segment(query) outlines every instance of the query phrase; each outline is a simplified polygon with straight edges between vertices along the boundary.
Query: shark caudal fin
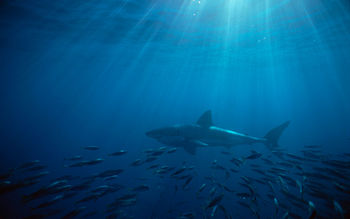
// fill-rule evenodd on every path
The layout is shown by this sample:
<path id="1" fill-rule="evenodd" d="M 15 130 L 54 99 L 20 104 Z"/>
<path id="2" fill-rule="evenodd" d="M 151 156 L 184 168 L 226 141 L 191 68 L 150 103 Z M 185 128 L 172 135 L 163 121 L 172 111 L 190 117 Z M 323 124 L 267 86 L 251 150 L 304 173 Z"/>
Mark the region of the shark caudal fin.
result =
<path id="1" fill-rule="evenodd" d="M 273 148 L 278 146 L 278 141 L 283 132 L 288 126 L 290 123 L 290 121 L 288 121 L 270 130 L 264 137 L 266 139 L 265 143 L 269 148 Z"/>

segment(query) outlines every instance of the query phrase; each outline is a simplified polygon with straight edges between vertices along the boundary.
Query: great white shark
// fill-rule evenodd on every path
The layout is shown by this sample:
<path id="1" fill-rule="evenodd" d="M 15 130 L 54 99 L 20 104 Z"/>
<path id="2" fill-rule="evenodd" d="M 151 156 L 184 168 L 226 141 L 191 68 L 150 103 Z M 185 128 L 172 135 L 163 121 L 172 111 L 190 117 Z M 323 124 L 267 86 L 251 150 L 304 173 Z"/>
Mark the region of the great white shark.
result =
<path id="1" fill-rule="evenodd" d="M 215 126 L 212 121 L 212 114 L 210 109 L 202 114 L 195 124 L 179 125 L 175 125 L 156 129 L 146 132 L 147 136 L 155 139 L 163 144 L 176 147 L 183 147 L 189 154 L 195 154 L 198 147 L 217 146 L 221 146 L 230 147 L 245 144 L 262 143 L 266 145 L 270 148 L 278 147 L 278 141 L 283 132 L 289 125 L 290 121 L 288 121 L 272 129 L 263 137 L 256 137 L 248 135 L 227 129 L 225 129 Z"/>

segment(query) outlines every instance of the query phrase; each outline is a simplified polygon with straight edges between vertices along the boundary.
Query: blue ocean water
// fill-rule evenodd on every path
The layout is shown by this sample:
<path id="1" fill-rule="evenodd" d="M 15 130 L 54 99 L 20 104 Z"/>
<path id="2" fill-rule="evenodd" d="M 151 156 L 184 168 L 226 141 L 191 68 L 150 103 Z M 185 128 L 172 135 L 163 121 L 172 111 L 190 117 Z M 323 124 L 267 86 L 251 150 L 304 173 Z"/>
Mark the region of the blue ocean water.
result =
<path id="1" fill-rule="evenodd" d="M 83 1 L 1 0 L 0 5 L 0 150 L 0 175 L 10 172 L 10 177 L 0 177 L 0 218 L 20 218 L 32 215 L 60 218 L 81 207 L 87 207 L 75 217 L 84 218 L 90 212 L 97 212 L 90 218 L 103 218 L 113 214 L 117 218 L 210 218 L 213 208 L 206 209 L 207 204 L 220 194 L 225 194 L 212 218 L 282 218 L 288 211 L 291 218 L 311 216 L 309 200 L 314 203 L 318 218 L 337 218 L 348 217 L 350 209 L 349 183 L 350 141 L 350 2 L 346 0 L 306 0 L 302 1 L 282 0 L 209 0 L 163 1 L 129 0 Z M 262 144 L 240 145 L 229 148 L 221 147 L 200 147 L 194 156 L 179 147 L 174 153 L 167 153 L 157 156 L 157 160 L 134 167 L 129 165 L 136 159 L 146 160 L 145 150 L 168 146 L 144 135 L 150 130 L 175 124 L 193 124 L 207 110 L 211 110 L 214 124 L 220 127 L 262 138 L 269 130 L 286 121 L 292 121 L 279 140 L 282 157 Z M 61 193 L 51 194 L 24 204 L 22 197 L 48 185 L 54 179 L 67 174 L 81 178 L 69 180 L 68 184 L 74 186 L 85 181 L 88 177 L 110 169 L 124 169 L 115 180 L 95 179 L 87 188 L 44 208 L 31 209 Z M 236 194 L 246 191 L 241 177 L 260 179 L 260 175 L 251 169 L 271 170 L 265 159 L 272 160 L 277 167 L 280 162 L 291 162 L 286 153 L 302 157 L 301 172 L 294 167 L 265 177 L 265 184 L 247 183 L 255 190 L 245 199 Z M 280 176 L 290 177 L 301 182 L 305 176 L 305 199 L 293 203 L 284 190 Z M 29 186 L 22 187 L 23 179 L 41 172 L 18 170 L 20 164 L 39 159 L 49 174 Z M 136 203 L 125 206 L 121 203 L 114 211 L 106 212 L 107 206 L 122 195 L 134 193 L 131 188 L 146 184 L 150 190 L 137 193 Z M 96 187 L 106 185 L 121 185 L 122 189 L 92 201 L 77 203 Z M 73 162 L 63 159 L 78 155 L 89 160 L 99 158 L 105 159 L 101 164 L 74 168 L 67 167 Z M 262 153 L 261 158 L 244 161 L 240 166 L 229 160 L 245 158 L 252 150 Z M 184 166 L 186 170 L 183 179 L 174 178 L 170 174 Z M 321 198 L 310 192 L 319 192 L 318 180 L 328 187 Z M 164 165 L 175 169 L 163 175 L 155 171 Z M 298 195 L 298 186 L 290 184 L 287 194 Z M 126 154 L 114 157 L 107 154 L 126 149 Z M 84 146 L 99 146 L 97 151 L 83 150 Z M 305 149 L 304 145 L 321 145 L 316 149 Z M 207 187 L 197 196 L 198 190 L 204 182 Z M 215 161 L 226 170 L 212 168 Z M 278 191 L 271 194 L 269 180 Z M 146 169 L 152 164 L 160 164 L 156 169 Z M 212 196 L 208 192 L 214 188 L 218 191 Z M 341 214 L 334 201 L 345 211 Z M 183 186 L 185 181 L 191 178 L 188 186 Z M 21 187 L 10 190 L 12 184 Z M 224 185 L 234 191 L 225 190 Z M 274 198 L 279 199 L 277 207 Z"/>

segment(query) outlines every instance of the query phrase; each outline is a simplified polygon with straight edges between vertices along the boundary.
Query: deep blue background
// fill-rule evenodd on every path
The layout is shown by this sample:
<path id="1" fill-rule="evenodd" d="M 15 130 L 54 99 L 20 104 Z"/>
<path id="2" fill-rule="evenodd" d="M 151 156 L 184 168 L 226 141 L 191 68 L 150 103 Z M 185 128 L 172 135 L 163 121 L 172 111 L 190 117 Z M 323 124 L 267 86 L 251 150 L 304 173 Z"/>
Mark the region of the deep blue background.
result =
<path id="1" fill-rule="evenodd" d="M 262 136 L 271 128 L 287 120 L 293 121 L 281 139 L 281 145 L 291 151 L 297 150 L 306 144 L 322 144 L 328 152 L 342 153 L 349 150 L 350 139 L 350 6 L 349 1 L 336 0 L 298 1 L 261 0 L 201 1 L 139 1 L 96 1 L 18 1 L 0 1 L 0 168 L 4 170 L 27 160 L 40 159 L 60 173 L 63 163 L 62 158 L 81 153 L 81 147 L 88 145 L 97 145 L 104 149 L 93 156 L 94 157 L 123 148 L 129 151 L 128 157 L 115 161 L 106 161 L 106 167 L 125 166 L 146 148 L 159 147 L 158 143 L 144 135 L 147 130 L 177 123 L 193 123 L 207 109 L 212 109 L 214 123 L 220 126 L 256 136 Z M 203 148 L 195 158 L 180 151 L 175 159 L 186 160 L 198 166 L 208 160 L 208 155 Z M 259 149 L 263 150 L 263 146 L 257 145 Z M 238 151 L 244 147 L 232 149 Z"/>

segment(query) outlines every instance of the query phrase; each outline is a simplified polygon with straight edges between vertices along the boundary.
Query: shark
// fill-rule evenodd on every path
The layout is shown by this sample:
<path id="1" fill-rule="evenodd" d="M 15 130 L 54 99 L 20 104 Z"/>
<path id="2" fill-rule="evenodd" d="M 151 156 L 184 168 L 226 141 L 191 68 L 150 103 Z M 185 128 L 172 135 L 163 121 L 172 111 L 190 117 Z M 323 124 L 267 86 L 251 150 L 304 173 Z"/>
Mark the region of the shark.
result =
<path id="1" fill-rule="evenodd" d="M 265 144 L 270 149 L 277 147 L 279 139 L 283 132 L 291 122 L 287 121 L 267 132 L 264 137 L 256 137 L 241 133 L 231 130 L 218 127 L 213 124 L 212 119 L 212 114 L 211 110 L 206 110 L 199 118 L 196 123 L 192 124 L 179 125 L 175 125 L 154 129 L 146 132 L 146 136 L 152 138 L 165 145 L 176 147 L 182 147 L 187 152 L 193 155 L 196 154 L 197 148 L 214 146 L 212 147 L 221 146 L 228 147 L 228 148 L 239 145 L 249 145 L 257 143 Z"/>

